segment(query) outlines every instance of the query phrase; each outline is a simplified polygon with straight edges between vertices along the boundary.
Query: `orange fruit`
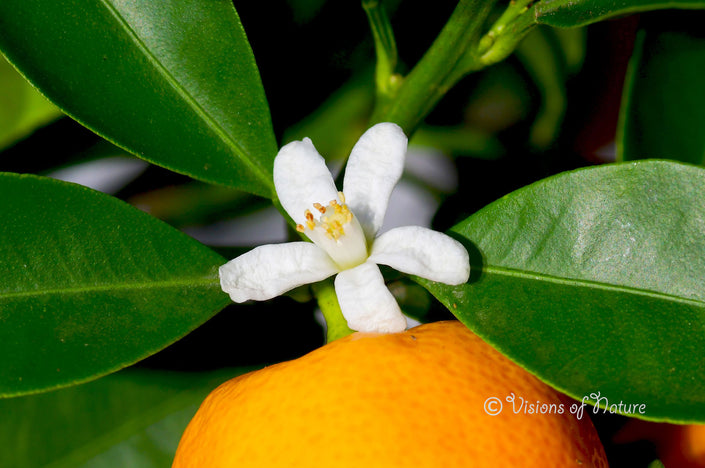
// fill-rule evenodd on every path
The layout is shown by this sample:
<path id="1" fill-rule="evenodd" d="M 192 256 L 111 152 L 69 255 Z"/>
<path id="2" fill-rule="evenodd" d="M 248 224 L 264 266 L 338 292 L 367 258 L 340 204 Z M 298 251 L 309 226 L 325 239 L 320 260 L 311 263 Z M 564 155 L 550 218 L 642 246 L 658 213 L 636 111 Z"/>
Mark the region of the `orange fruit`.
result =
<path id="1" fill-rule="evenodd" d="M 655 439 L 656 447 L 660 458 L 666 468 L 705 468 L 705 425 L 679 425 L 663 424 L 665 429 L 663 438 Z"/>
<path id="2" fill-rule="evenodd" d="M 182 436 L 173 467 L 434 467 L 578 467 L 607 466 L 604 452 L 594 428 L 587 417 L 579 419 L 569 412 L 572 402 L 503 356 L 458 322 L 450 321 L 424 325 L 396 334 L 354 334 L 333 342 L 298 359 L 262 369 L 228 381 L 212 392 L 204 402 Z M 531 413 L 526 406 L 516 414 L 506 398 L 512 394 L 531 404 L 555 405 L 552 414 Z M 499 398 L 505 409 L 493 417 L 484 409 L 490 397 Z M 498 408 L 496 402 L 487 406 L 490 412 Z"/>
<path id="3" fill-rule="evenodd" d="M 666 423 L 661 423 L 631 419 L 614 438 L 615 443 L 627 443 L 642 440 L 648 440 L 654 444 L 659 458 L 666 468 L 705 468 L 705 425 L 681 425 Z"/>

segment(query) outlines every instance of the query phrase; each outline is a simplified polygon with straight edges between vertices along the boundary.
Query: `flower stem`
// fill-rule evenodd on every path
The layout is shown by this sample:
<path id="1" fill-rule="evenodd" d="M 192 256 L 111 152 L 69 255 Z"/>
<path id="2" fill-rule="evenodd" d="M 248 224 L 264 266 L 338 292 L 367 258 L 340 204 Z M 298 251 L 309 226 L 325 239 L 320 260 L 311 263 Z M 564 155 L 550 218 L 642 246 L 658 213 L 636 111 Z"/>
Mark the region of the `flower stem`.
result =
<path id="1" fill-rule="evenodd" d="M 331 342 L 355 332 L 349 328 L 340 308 L 334 288 L 334 284 L 332 279 L 328 279 L 321 282 L 313 284 L 312 288 L 318 304 L 326 321 L 327 331 L 326 341 Z"/>
<path id="2" fill-rule="evenodd" d="M 362 0 L 362 5 L 367 15 L 375 45 L 376 59 L 375 81 L 376 85 L 377 98 L 382 100 L 392 95 L 394 90 L 399 83 L 399 75 L 394 74 L 398 58 L 396 43 L 392 27 L 385 9 L 380 0 Z"/>

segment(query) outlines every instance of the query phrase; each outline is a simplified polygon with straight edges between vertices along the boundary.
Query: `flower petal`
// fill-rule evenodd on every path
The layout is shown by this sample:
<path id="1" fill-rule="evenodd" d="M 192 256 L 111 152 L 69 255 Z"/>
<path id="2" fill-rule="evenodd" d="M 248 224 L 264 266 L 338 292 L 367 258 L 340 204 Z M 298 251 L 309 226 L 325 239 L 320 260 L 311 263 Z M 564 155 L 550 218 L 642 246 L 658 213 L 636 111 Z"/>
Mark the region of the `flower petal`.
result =
<path id="1" fill-rule="evenodd" d="M 305 224 L 305 213 L 307 209 L 314 210 L 313 203 L 327 204 L 332 200 L 338 200 L 338 192 L 324 159 L 317 151 L 309 138 L 305 138 L 301 141 L 294 141 L 281 148 L 274 161 L 273 178 L 276 191 L 282 206 L 293 220 L 299 224 Z"/>
<path id="2" fill-rule="evenodd" d="M 337 272 L 337 267 L 323 250 L 311 243 L 305 242 L 293 242 L 291 243 L 267 245 L 258 247 L 234 259 L 220 267 L 220 281 L 223 291 L 229 294 L 232 300 L 239 303 L 249 300 L 265 300 L 273 298 L 301 285 L 316 282 L 331 276 Z"/>
<path id="3" fill-rule="evenodd" d="M 364 133 L 352 150 L 346 169 L 343 190 L 348 206 L 359 220 L 364 230 L 368 241 L 372 239 L 382 224 L 392 190 L 401 177 L 407 146 L 407 138 L 399 126 L 392 123 L 381 123 L 372 127 Z"/>
<path id="4" fill-rule="evenodd" d="M 442 233 L 418 226 L 406 226 L 393 229 L 379 236 L 374 242 L 368 261 L 386 265 L 405 273 L 419 276 L 430 280 L 452 285 L 466 283 L 470 274 L 469 256 L 467 251 L 461 243 Z"/>
<path id="5" fill-rule="evenodd" d="M 341 310 L 351 329 L 364 332 L 393 333 L 405 330 L 407 325 L 406 320 L 393 296 L 385 284 L 379 268 L 375 264 L 367 262 L 354 268 L 345 270 L 338 274 L 335 280 L 335 288 Z"/>

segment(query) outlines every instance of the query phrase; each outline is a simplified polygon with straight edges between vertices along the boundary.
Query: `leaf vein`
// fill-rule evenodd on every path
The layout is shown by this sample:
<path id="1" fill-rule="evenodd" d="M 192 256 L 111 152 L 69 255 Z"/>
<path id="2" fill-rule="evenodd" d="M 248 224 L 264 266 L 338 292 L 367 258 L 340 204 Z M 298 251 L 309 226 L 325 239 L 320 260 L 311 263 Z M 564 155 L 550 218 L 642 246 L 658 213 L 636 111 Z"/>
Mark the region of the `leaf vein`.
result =
<path id="1" fill-rule="evenodd" d="M 701 307 L 705 307 L 705 301 L 697 299 L 692 299 L 665 293 L 664 292 L 642 289 L 632 286 L 613 284 L 578 278 L 573 278 L 559 277 L 540 272 L 528 271 L 493 265 L 483 265 L 482 267 L 478 266 L 484 273 L 488 273 L 519 278 L 523 278 L 565 285 L 571 285 L 581 287 L 593 287 L 599 289 L 638 295 L 663 300 Z"/>
<path id="2" fill-rule="evenodd" d="M 0 293 L 0 300 L 27 297 L 47 295 L 77 294 L 95 292 L 100 292 L 135 289 L 136 290 L 145 289 L 176 288 L 174 287 L 189 288 L 203 286 L 209 286 L 213 287 L 217 286 L 217 282 L 212 278 L 185 278 L 177 280 L 159 281 L 136 283 L 120 283 L 108 284 L 82 285 L 75 287 L 69 287 L 28 291 L 24 291 Z"/>

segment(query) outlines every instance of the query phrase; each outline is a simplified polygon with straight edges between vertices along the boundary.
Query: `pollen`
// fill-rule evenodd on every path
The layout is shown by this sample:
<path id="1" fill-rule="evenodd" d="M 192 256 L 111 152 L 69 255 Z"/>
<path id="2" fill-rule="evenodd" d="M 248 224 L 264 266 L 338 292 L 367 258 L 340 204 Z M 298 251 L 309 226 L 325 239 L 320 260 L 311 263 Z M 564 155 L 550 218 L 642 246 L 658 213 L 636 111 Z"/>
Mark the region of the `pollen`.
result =
<path id="1" fill-rule="evenodd" d="M 305 232 L 306 228 L 310 230 L 321 229 L 324 235 L 329 239 L 338 240 L 345 236 L 345 228 L 347 224 L 351 222 L 353 218 L 353 214 L 345 203 L 345 197 L 342 192 L 338 192 L 339 202 L 335 199 L 330 201 L 326 207 L 319 203 L 314 203 L 313 207 L 322 214 L 318 220 L 315 219 L 313 214 L 308 208 L 305 212 L 305 225 L 297 225 L 298 232 Z"/>

